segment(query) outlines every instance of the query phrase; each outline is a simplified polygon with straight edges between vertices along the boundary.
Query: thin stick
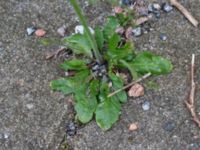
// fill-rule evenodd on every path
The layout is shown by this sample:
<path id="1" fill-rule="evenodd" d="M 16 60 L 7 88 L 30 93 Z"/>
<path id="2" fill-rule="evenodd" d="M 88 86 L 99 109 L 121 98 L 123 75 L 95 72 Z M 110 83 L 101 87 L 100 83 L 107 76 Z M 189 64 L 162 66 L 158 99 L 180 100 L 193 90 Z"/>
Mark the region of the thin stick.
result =
<path id="1" fill-rule="evenodd" d="M 58 49 L 55 51 L 46 55 L 46 60 L 48 60 L 54 57 L 58 57 L 56 56 L 61 52 L 68 49 L 64 48 L 61 48 L 59 49 Z"/>
<path id="2" fill-rule="evenodd" d="M 149 17 L 140 17 L 139 19 L 135 20 L 135 24 L 138 25 L 140 25 L 148 21 L 149 19 Z"/>
<path id="3" fill-rule="evenodd" d="M 200 129 L 200 121 L 196 114 L 195 106 L 194 101 L 195 90 L 196 86 L 194 80 L 194 76 L 195 60 L 195 56 L 193 53 L 192 57 L 191 66 L 191 88 L 188 101 L 185 101 L 187 107 L 191 114 L 192 118 L 192 119 L 198 126 Z"/>
<path id="4" fill-rule="evenodd" d="M 109 94 L 108 97 L 111 97 L 116 94 L 124 90 L 137 83 L 140 82 L 145 79 L 149 77 L 150 75 L 151 77 L 151 73 L 148 73 L 146 74 L 142 77 L 135 81 L 134 81 L 120 89 L 117 90 L 112 93 Z"/>
<path id="5" fill-rule="evenodd" d="M 197 27 L 199 23 L 198 22 L 187 9 L 183 6 L 176 0 L 170 0 L 171 5 L 175 6 L 185 17 L 189 20 L 192 24 L 193 25 L 196 27 Z"/>

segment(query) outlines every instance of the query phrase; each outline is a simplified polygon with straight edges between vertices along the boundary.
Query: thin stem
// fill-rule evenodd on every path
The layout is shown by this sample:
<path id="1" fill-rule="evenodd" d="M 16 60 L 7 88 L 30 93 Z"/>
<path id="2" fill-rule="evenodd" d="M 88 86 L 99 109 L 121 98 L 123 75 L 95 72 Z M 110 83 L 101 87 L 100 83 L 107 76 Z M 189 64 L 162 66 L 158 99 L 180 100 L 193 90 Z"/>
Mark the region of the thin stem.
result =
<path id="1" fill-rule="evenodd" d="M 112 93 L 109 94 L 108 97 L 111 97 L 120 92 L 124 90 L 137 83 L 140 82 L 145 79 L 149 77 L 150 75 L 151 77 L 151 73 L 148 73 L 146 74 L 137 80 L 132 82 L 129 84 L 120 89 L 117 90 Z"/>
<path id="2" fill-rule="evenodd" d="M 74 9 L 79 19 L 79 20 L 83 26 L 87 37 L 93 49 L 94 54 L 96 58 L 99 63 L 103 63 L 101 62 L 103 61 L 97 45 L 96 41 L 94 37 L 91 33 L 88 27 L 88 25 L 85 17 L 84 16 L 82 11 L 80 7 L 76 1 L 77 0 L 70 0 L 70 2 Z"/>
<path id="3" fill-rule="evenodd" d="M 195 102 L 194 104 L 195 91 L 196 87 L 194 79 L 194 75 L 195 61 L 195 56 L 196 55 L 192 54 L 191 69 L 191 87 L 189 95 L 189 99 L 186 101 L 185 102 L 188 109 L 189 110 L 192 117 L 192 119 L 198 126 L 200 129 L 200 120 L 197 115 L 196 113 Z"/>

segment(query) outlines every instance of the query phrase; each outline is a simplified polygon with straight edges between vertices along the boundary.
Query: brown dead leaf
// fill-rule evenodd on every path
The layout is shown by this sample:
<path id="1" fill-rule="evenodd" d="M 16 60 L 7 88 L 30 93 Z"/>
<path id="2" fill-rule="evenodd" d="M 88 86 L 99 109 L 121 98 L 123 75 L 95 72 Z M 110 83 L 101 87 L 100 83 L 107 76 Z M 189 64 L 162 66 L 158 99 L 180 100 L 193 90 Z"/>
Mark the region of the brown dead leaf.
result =
<path id="1" fill-rule="evenodd" d="M 135 19 L 135 24 L 138 25 L 140 25 L 148 21 L 150 19 L 147 17 L 142 17 L 138 18 L 136 21 Z"/>
<path id="2" fill-rule="evenodd" d="M 115 32 L 122 35 L 124 33 L 125 29 L 122 27 L 120 27 L 116 29 Z"/>
<path id="3" fill-rule="evenodd" d="M 131 123 L 129 126 L 129 131 L 134 131 L 138 130 L 138 123 Z"/>
<path id="4" fill-rule="evenodd" d="M 126 39 L 131 39 L 133 37 L 132 28 L 133 27 L 130 27 L 126 29 L 125 34 Z"/>
<path id="5" fill-rule="evenodd" d="M 126 29 L 125 34 L 126 39 L 131 39 L 133 37 L 133 33 L 132 32 L 133 28 L 132 27 L 128 27 L 130 28 Z"/>
<path id="6" fill-rule="evenodd" d="M 137 83 L 138 84 L 133 85 L 128 92 L 128 95 L 131 97 L 139 97 L 144 95 L 144 87 L 141 85 Z"/>

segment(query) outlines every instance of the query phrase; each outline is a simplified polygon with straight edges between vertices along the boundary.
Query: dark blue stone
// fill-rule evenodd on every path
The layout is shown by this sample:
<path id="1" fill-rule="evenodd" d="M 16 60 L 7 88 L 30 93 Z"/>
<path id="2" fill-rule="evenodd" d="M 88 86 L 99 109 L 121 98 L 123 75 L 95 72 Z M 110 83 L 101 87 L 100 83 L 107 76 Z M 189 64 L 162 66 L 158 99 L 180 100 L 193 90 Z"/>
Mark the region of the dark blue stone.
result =
<path id="1" fill-rule="evenodd" d="M 176 125 L 175 124 L 173 121 L 168 121 L 163 124 L 163 128 L 165 131 L 172 132 L 175 128 Z"/>

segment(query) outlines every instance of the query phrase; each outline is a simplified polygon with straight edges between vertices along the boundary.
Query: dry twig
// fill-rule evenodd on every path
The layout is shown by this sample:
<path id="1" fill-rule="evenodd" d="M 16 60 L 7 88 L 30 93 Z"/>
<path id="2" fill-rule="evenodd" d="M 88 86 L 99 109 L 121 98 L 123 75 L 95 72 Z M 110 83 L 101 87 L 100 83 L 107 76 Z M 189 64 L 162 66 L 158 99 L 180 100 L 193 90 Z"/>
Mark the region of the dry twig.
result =
<path id="1" fill-rule="evenodd" d="M 138 25 L 140 25 L 148 21 L 149 19 L 149 17 L 140 17 L 139 19 L 135 20 L 135 24 Z"/>
<path id="2" fill-rule="evenodd" d="M 139 82 L 140 82 L 145 79 L 149 77 L 150 75 L 151 77 L 151 73 L 148 73 L 146 74 L 142 77 L 135 81 L 134 81 L 120 89 L 115 91 L 114 92 L 109 94 L 108 97 L 111 97 L 116 94 L 126 89 Z"/>
<path id="3" fill-rule="evenodd" d="M 171 5 L 175 6 L 190 22 L 196 27 L 197 27 L 199 23 L 198 22 L 187 9 L 183 6 L 176 0 L 170 0 Z"/>
<path id="4" fill-rule="evenodd" d="M 189 94 L 189 98 L 188 101 L 185 101 L 187 107 L 191 114 L 192 118 L 192 119 L 198 126 L 200 129 L 200 121 L 196 114 L 194 101 L 195 89 L 196 85 L 195 87 L 194 76 L 194 70 L 195 64 L 194 66 L 195 60 L 195 56 L 193 53 L 192 57 L 191 66 L 191 89 Z"/>
<path id="5" fill-rule="evenodd" d="M 48 60 L 54 57 L 57 57 L 59 53 L 67 49 L 65 48 L 60 48 L 55 51 L 46 55 L 46 60 Z"/>

